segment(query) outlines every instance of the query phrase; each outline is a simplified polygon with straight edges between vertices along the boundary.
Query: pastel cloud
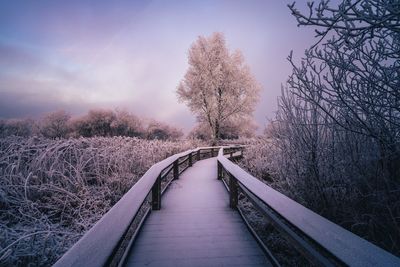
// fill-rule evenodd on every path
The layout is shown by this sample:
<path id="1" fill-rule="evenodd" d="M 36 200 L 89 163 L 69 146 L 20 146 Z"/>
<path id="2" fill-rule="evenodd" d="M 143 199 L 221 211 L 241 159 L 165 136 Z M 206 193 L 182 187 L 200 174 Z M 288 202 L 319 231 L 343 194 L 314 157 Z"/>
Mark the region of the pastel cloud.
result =
<path id="1" fill-rule="evenodd" d="M 0 5 L 0 117 L 35 116 L 59 108 L 78 114 L 99 106 L 111 108 L 122 107 L 142 116 L 151 117 L 173 123 L 188 130 L 193 126 L 194 117 L 185 106 L 177 101 L 175 90 L 187 67 L 187 50 L 198 35 L 208 35 L 216 30 L 224 32 L 230 48 L 242 50 L 246 60 L 264 89 L 255 115 L 259 124 L 264 125 L 266 116 L 272 117 L 281 85 L 291 70 L 285 59 L 292 48 L 299 54 L 311 43 L 312 32 L 299 30 L 284 3 L 265 1 L 77 1 L 2 1 Z"/>

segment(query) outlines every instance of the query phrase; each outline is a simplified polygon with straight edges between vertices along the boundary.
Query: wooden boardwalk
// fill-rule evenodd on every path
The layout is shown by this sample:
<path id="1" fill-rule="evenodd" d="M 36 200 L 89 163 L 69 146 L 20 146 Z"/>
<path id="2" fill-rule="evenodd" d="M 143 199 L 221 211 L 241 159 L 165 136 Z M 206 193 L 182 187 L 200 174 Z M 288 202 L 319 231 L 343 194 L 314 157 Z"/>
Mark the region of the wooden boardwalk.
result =
<path id="1" fill-rule="evenodd" d="M 181 175 L 179 179 L 172 183 L 162 199 L 162 209 L 158 211 L 153 211 L 145 223 L 127 258 L 127 266 L 268 266 L 272 266 L 253 237 L 248 230 L 238 213 L 229 208 L 229 197 L 221 181 L 217 180 L 217 161 L 215 157 L 205 160 L 199 161 Z"/>

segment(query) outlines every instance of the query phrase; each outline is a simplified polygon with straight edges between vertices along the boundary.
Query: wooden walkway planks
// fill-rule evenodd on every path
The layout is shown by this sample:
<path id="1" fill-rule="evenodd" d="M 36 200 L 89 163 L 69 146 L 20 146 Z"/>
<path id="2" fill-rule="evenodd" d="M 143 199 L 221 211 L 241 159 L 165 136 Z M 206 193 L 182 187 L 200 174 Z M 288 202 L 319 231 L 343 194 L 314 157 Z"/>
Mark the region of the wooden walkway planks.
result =
<path id="1" fill-rule="evenodd" d="M 248 230 L 237 212 L 230 209 L 228 195 L 221 181 L 217 181 L 217 162 L 215 158 L 200 161 L 183 173 L 180 178 L 172 183 L 162 199 L 162 209 L 158 211 L 153 211 L 145 223 L 129 254 L 127 261 L 127 266 L 267 266 L 271 265 Z"/>

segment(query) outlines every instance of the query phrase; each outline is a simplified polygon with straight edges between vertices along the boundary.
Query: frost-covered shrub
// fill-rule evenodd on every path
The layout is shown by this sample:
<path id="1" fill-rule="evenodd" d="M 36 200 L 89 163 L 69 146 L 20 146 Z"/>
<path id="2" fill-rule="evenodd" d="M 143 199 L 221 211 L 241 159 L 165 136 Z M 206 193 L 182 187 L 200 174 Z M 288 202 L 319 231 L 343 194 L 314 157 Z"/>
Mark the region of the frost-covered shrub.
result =
<path id="1" fill-rule="evenodd" d="M 53 263 L 87 231 L 94 223 L 114 205 L 121 197 L 144 173 L 151 165 L 171 155 L 201 145 L 193 141 L 185 141 L 175 142 L 154 140 L 149 141 L 136 138 L 122 137 L 104 138 L 106 137 L 55 140 L 33 137 L 29 138 L 15 137 L 0 138 L 0 266 L 25 266 L 29 264 L 37 266 L 49 266 Z"/>
<path id="2" fill-rule="evenodd" d="M 304 137 L 298 139 L 288 140 L 287 138 L 294 138 L 295 134 L 288 135 L 290 127 L 286 127 L 275 131 L 275 138 L 253 139 L 254 143 L 246 147 L 244 157 L 240 165 L 272 187 L 334 222 L 399 256 L 400 252 L 398 247 L 400 238 L 397 223 L 400 202 L 398 198 L 400 183 L 390 182 L 385 176 L 388 170 L 383 169 L 380 161 L 378 144 L 374 144 L 373 140 L 367 137 L 354 136 L 349 133 L 344 132 L 336 134 L 334 139 L 327 139 L 325 144 L 321 144 L 314 153 Z"/>
<path id="3" fill-rule="evenodd" d="M 257 127 L 255 123 L 252 118 L 240 118 L 240 120 L 231 119 L 225 121 L 221 124 L 219 128 L 220 140 L 221 141 L 228 139 L 232 140 L 233 139 L 243 139 L 254 137 Z M 208 140 L 212 141 L 212 133 L 211 129 L 207 124 L 203 123 L 198 123 L 190 132 L 188 135 L 189 138 L 194 138 L 204 140 Z"/>
<path id="4" fill-rule="evenodd" d="M 50 138 L 66 138 L 70 131 L 69 125 L 68 123 L 71 117 L 69 114 L 62 110 L 61 110 L 59 111 L 58 111 L 46 114 L 39 122 L 39 130 L 41 134 L 45 137 Z"/>
<path id="5" fill-rule="evenodd" d="M 113 136 L 111 124 L 115 121 L 116 117 L 115 113 L 111 110 L 103 110 L 99 109 L 97 110 L 90 110 L 88 114 L 84 116 L 75 119 L 72 123 L 72 127 L 74 131 L 75 136 L 89 137 L 100 136 Z"/>
<path id="6" fill-rule="evenodd" d="M 31 119 L 8 119 L 0 120 L 0 137 L 14 136 L 41 136 L 53 139 L 57 138 L 80 137 L 90 137 L 101 136 L 105 137 L 120 136 L 134 137 L 163 140 L 177 140 L 183 137 L 183 132 L 179 129 L 162 122 L 151 120 L 147 122 L 133 114 L 123 110 L 117 110 L 98 109 L 91 110 L 85 115 L 72 118 L 68 113 L 62 110 L 46 114 L 40 119 L 36 121 Z"/>
<path id="7" fill-rule="evenodd" d="M 34 132 L 34 121 L 31 119 L 10 119 L 6 120 L 0 120 L 0 137 L 11 136 L 13 135 L 18 136 L 31 136 Z"/>
<path id="8" fill-rule="evenodd" d="M 400 256 L 400 234 L 399 230 L 400 216 L 400 145 L 399 76 L 399 5 L 397 1 L 375 0 L 348 1 L 344 0 L 335 3 L 321 0 L 307 2 L 307 12 L 302 12 L 295 3 L 288 6 L 299 25 L 315 28 L 317 38 L 313 46 L 308 49 L 299 62 L 291 53 L 288 58 L 292 66 L 292 71 L 279 99 L 275 121 L 266 131 L 270 138 L 269 144 L 264 146 L 256 145 L 249 148 L 244 164 L 257 176 L 267 180 L 274 187 L 322 215 L 395 254 Z"/>
<path id="9" fill-rule="evenodd" d="M 155 121 L 151 121 L 148 126 L 146 132 L 146 138 L 150 140 L 177 140 L 181 138 L 182 138 L 183 134 L 182 130 L 176 128 L 168 125 L 167 124 Z"/>
<path id="10" fill-rule="evenodd" d="M 114 136 L 120 136 L 141 137 L 145 137 L 145 132 L 142 120 L 140 119 L 136 116 L 125 111 L 117 111 L 115 120 L 111 123 L 111 129 Z"/>

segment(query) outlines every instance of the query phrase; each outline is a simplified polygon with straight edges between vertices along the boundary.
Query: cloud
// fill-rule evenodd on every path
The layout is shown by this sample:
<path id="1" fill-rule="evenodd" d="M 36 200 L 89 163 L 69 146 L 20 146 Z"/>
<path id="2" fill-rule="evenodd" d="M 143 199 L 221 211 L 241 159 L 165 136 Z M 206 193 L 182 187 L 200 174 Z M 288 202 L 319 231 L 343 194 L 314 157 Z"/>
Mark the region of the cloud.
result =
<path id="1" fill-rule="evenodd" d="M 142 116 L 176 123 L 189 130 L 195 119 L 187 107 L 177 101 L 175 89 L 187 69 L 187 51 L 198 35 L 208 35 L 215 31 L 224 31 L 230 49 L 241 49 L 255 76 L 264 88 L 255 115 L 259 124 L 264 125 L 266 115 L 272 118 L 276 105 L 276 99 L 280 92 L 280 86 L 287 78 L 291 68 L 285 58 L 292 48 L 302 52 L 313 33 L 299 31 L 284 3 L 265 1 L 238 2 L 234 1 L 167 1 L 142 1 L 94 1 L 83 0 L 62 2 L 56 1 L 25 2 L 22 10 L 20 1 L 0 2 L 0 117 L 33 116 L 56 109 L 62 108 L 75 114 L 96 107 L 114 108 L 121 107 Z"/>
<path id="2" fill-rule="evenodd" d="M 85 111 L 83 103 L 77 102 L 64 102 L 60 101 L 54 92 L 47 90 L 42 90 L 36 93 L 32 92 L 4 91 L 0 92 L 0 118 L 30 117 L 37 117 L 46 113 L 57 110 L 62 109 L 67 110 L 74 114 L 80 114 Z"/>

